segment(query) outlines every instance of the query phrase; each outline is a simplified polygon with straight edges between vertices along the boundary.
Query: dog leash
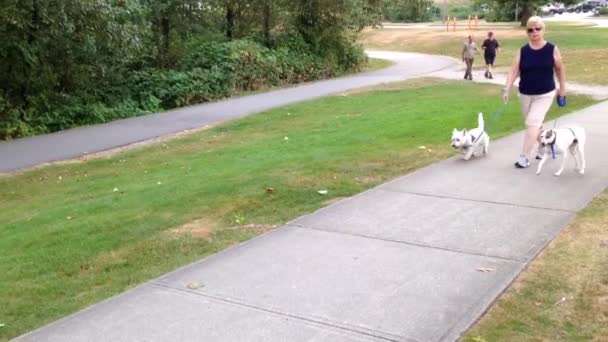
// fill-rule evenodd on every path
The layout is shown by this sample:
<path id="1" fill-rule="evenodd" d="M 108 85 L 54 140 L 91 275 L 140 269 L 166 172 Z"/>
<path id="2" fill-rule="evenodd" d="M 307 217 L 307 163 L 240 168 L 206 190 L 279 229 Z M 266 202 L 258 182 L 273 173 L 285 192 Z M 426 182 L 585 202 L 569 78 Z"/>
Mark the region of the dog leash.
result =
<path id="1" fill-rule="evenodd" d="M 491 127 L 491 126 L 498 117 L 503 114 L 507 107 L 507 103 L 503 103 L 503 105 L 495 112 L 494 112 L 489 121 L 487 125 L 484 125 L 484 130 L 480 133 L 478 137 L 473 140 L 473 144 L 475 144 L 487 130 L 487 128 Z"/>
<path id="2" fill-rule="evenodd" d="M 556 138 L 556 134 L 555 129 L 559 120 L 559 116 L 554 120 L 553 131 L 554 129 L 555 138 L 554 143 L 551 145 L 552 159 L 556 159 L 556 156 L 554 147 Z M 557 103 L 560 108 L 562 108 L 566 106 L 566 97 L 564 96 L 559 96 L 558 94 L 557 99 Z M 576 135 L 575 135 L 573 130 L 571 129 L 570 129 L 572 132 L 576 140 Z"/>

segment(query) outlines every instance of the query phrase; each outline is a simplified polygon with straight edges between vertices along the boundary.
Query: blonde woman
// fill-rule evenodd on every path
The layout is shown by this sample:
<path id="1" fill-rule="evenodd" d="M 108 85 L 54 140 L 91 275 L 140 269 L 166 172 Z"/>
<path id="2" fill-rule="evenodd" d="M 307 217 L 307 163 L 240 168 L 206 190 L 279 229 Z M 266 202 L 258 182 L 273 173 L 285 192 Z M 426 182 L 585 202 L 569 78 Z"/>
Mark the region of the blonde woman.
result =
<path id="1" fill-rule="evenodd" d="M 516 78 L 520 76 L 519 90 L 522 112 L 527 128 L 520 157 L 515 163 L 516 168 L 525 168 L 529 166 L 532 154 L 537 148 L 537 138 L 546 115 L 551 106 L 556 94 L 556 87 L 554 79 L 556 73 L 559 82 L 558 101 L 560 106 L 565 105 L 566 85 L 566 73 L 558 47 L 544 40 L 545 26 L 541 18 L 533 15 L 527 22 L 527 31 L 529 42 L 518 51 L 507 78 L 506 86 L 503 90 L 503 100 L 508 103 L 510 91 Z"/>

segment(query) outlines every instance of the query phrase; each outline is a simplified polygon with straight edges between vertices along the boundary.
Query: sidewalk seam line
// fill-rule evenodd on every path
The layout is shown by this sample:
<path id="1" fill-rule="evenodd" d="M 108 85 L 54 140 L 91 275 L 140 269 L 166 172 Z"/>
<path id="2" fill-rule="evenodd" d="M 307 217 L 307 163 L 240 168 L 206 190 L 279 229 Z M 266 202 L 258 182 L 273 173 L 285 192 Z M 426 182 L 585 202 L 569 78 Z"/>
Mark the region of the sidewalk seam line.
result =
<path id="1" fill-rule="evenodd" d="M 447 251 L 457 253 L 491 258 L 498 259 L 511 262 L 521 263 L 525 263 L 525 261 L 498 256 L 492 255 L 487 255 L 470 251 L 447 248 L 448 247 L 441 247 L 412 242 L 391 239 L 372 236 L 370 235 L 361 234 L 346 232 L 331 230 L 320 228 L 311 227 L 298 224 L 291 223 L 286 226 L 290 226 L 296 228 L 313 230 L 336 234 L 346 235 L 388 242 L 390 242 L 408 245 L 419 247 L 439 250 L 443 251 Z"/>
<path id="2" fill-rule="evenodd" d="M 329 321 L 325 322 L 311 318 L 304 317 L 296 315 L 258 306 L 253 304 L 249 304 L 238 300 L 223 298 L 215 295 L 188 290 L 175 287 L 165 284 L 152 282 L 151 285 L 176 291 L 187 294 L 195 295 L 209 299 L 218 301 L 251 309 L 262 311 L 273 314 L 291 318 L 328 327 L 353 333 L 367 336 L 393 342 L 400 342 L 403 337 L 376 330 L 365 331 L 357 330 L 357 327 L 346 325 L 343 326 L 336 322 Z M 405 336 L 406 341 L 420 342 L 416 340 Z M 381 336 L 378 334 L 383 334 L 392 337 Z M 366 330 L 366 328 L 361 328 Z"/>
<path id="3" fill-rule="evenodd" d="M 407 194 L 436 198 L 456 200 L 483 203 L 499 205 L 510 206 L 521 208 L 533 209 L 540 210 L 545 210 L 575 214 L 579 211 L 574 210 L 554 208 L 542 207 L 510 203 L 485 200 L 471 199 L 469 198 L 455 197 L 440 195 L 427 194 L 423 193 L 387 188 L 376 188 L 379 190 L 389 192 Z"/>

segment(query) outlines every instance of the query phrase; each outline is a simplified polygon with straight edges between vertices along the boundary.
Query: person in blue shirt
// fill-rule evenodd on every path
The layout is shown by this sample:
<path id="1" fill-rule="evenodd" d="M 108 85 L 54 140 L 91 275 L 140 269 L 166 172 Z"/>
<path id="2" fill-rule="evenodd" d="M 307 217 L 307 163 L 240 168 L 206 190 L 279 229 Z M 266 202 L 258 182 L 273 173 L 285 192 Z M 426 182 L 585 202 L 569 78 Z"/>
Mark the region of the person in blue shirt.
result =
<path id="1" fill-rule="evenodd" d="M 560 51 L 558 47 L 544 39 L 545 26 L 541 18 L 533 15 L 527 22 L 527 31 L 529 42 L 520 49 L 517 54 L 508 74 L 506 85 L 503 91 L 503 99 L 506 104 L 509 99 L 509 94 L 515 80 L 519 75 L 519 92 L 522 112 L 527 128 L 521 153 L 515 164 L 515 168 L 528 168 L 533 153 L 538 147 L 537 139 L 546 115 L 549 110 L 557 92 L 560 106 L 565 105 L 566 85 L 566 74 Z M 557 90 L 554 78 L 555 73 L 559 82 L 559 90 Z"/>

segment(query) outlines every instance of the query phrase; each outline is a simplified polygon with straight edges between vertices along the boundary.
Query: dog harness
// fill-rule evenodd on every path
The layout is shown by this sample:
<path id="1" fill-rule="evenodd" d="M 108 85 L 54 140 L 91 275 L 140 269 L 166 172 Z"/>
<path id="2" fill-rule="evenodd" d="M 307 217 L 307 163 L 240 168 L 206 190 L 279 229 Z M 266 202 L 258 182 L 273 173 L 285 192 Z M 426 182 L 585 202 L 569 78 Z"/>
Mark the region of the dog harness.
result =
<path id="1" fill-rule="evenodd" d="M 553 132 L 554 137 L 553 142 L 549 144 L 551 148 L 552 156 L 553 159 L 556 159 L 555 150 L 555 146 L 557 135 L 557 133 L 554 129 Z M 572 132 L 573 138 L 573 144 L 577 143 L 578 141 L 578 140 L 575 133 L 572 128 L 567 128 Z"/>

